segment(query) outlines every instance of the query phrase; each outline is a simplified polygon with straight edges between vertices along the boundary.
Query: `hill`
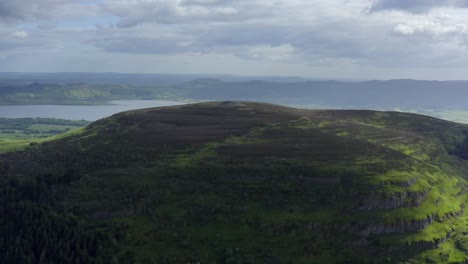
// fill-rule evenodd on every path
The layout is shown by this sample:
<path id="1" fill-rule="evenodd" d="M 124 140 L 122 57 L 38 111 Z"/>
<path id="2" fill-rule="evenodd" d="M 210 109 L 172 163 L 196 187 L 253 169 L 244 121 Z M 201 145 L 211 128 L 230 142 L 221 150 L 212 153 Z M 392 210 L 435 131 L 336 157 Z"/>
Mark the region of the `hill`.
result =
<path id="1" fill-rule="evenodd" d="M 261 78 L 254 80 L 224 76 L 182 76 L 114 74 L 48 74 L 5 75 L 0 73 L 0 105 L 51 104 L 94 105 L 107 103 L 113 100 L 163 100 L 193 102 L 231 100 L 259 101 L 305 108 L 395 110 L 420 113 L 459 122 L 468 122 L 468 81 L 434 81 L 412 80 L 364 81 L 329 81 L 323 80 L 307 81 L 291 78 Z"/>
<path id="2" fill-rule="evenodd" d="M 202 82 L 194 81 L 183 84 L 173 85 L 174 90 L 183 89 L 187 98 L 202 100 L 251 100 L 292 105 L 302 105 L 328 107 L 347 109 L 391 109 L 400 108 L 413 110 L 430 109 L 465 109 L 468 102 L 465 98 L 468 94 L 468 81 L 430 81 L 401 79 L 403 80 L 373 81 L 347 82 L 337 81 L 307 81 L 287 83 L 281 83 L 265 81 L 221 82 Z"/>
<path id="3" fill-rule="evenodd" d="M 422 263 L 446 263 L 463 262 L 468 259 L 468 219 L 465 210 L 468 164 L 467 126 L 420 115 L 392 112 L 337 110 L 306 110 L 253 102 L 212 102 L 206 103 L 128 111 L 95 122 L 83 129 L 58 139 L 33 146 L 24 151 L 0 155 L 1 194 L 0 221 L 3 225 L 0 257 L 15 261 L 20 255 L 49 262 L 62 261 L 132 263 L 347 263 L 412 261 Z M 23 226 L 28 226 L 28 232 L 21 231 Z M 30 216 L 27 211 L 38 212 Z"/>
<path id="4" fill-rule="evenodd" d="M 304 81 L 291 79 L 295 81 L 286 81 L 282 79 L 266 79 L 252 80 L 236 79 L 194 78 L 198 76 L 188 76 L 169 82 L 156 78 L 147 80 L 145 75 L 103 75 L 99 80 L 99 74 L 91 78 L 86 78 L 86 74 L 74 74 L 75 78 L 68 79 L 68 74 L 37 75 L 14 75 L 10 78 L 5 78 L 0 72 L 0 105 L 29 104 L 101 104 L 112 100 L 153 99 L 188 100 L 210 101 L 215 100 L 238 100 L 259 101 L 292 105 L 314 106 L 340 108 L 367 109 L 391 109 L 400 108 L 412 110 L 429 110 L 452 109 L 466 110 L 468 91 L 468 81 L 434 81 L 412 80 L 364 81 L 355 82 L 337 81 Z"/>

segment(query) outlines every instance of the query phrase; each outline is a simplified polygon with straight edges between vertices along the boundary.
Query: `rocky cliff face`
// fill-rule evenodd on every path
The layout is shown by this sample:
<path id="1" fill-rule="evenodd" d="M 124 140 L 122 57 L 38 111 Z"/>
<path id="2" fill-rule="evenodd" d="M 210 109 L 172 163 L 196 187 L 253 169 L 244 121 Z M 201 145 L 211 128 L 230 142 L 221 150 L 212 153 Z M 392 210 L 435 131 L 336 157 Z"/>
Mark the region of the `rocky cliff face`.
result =
<path id="1" fill-rule="evenodd" d="M 361 233 L 363 235 L 377 234 L 400 233 L 406 233 L 415 232 L 423 230 L 427 227 L 434 222 L 435 215 L 431 215 L 426 218 L 418 220 L 412 220 L 408 222 L 404 220 L 400 220 L 392 223 L 378 223 L 370 224 L 368 223 L 364 224 L 365 228 Z"/>
<path id="2" fill-rule="evenodd" d="M 357 211 L 368 211 L 378 209 L 392 209 L 406 207 L 418 207 L 427 197 L 429 191 L 417 192 L 407 191 L 409 192 L 383 193 L 377 193 L 364 196 L 357 206 Z"/>

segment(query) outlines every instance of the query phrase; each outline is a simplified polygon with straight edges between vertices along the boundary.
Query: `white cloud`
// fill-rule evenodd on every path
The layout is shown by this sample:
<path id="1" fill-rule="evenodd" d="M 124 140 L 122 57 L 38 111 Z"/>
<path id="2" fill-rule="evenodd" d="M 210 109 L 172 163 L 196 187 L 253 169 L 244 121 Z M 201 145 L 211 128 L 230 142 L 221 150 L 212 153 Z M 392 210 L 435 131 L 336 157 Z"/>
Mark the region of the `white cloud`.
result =
<path id="1" fill-rule="evenodd" d="M 11 35 L 16 38 L 26 38 L 30 35 L 25 31 L 17 31 L 19 30 L 12 32 Z"/>
<path id="2" fill-rule="evenodd" d="M 287 62 L 292 60 L 295 55 L 295 51 L 294 47 L 289 44 L 283 44 L 278 46 L 266 45 L 260 45 L 250 46 L 245 49 L 241 49 L 237 51 L 233 51 L 233 53 L 241 57 L 252 60 L 270 61 L 279 62 Z"/>
<path id="3" fill-rule="evenodd" d="M 403 24 L 398 24 L 394 29 L 395 32 L 400 33 L 404 35 L 412 35 L 416 33 L 426 33 L 432 36 L 455 35 L 462 34 L 466 33 L 466 24 L 445 25 L 441 23 L 433 21 L 426 21 L 409 21 Z"/>

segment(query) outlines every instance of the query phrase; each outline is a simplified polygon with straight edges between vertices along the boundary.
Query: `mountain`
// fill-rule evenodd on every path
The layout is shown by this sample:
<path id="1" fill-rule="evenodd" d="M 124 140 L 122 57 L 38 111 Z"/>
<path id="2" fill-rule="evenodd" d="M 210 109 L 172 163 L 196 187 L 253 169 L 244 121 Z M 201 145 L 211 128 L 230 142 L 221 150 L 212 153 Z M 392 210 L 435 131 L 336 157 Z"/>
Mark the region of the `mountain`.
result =
<path id="1" fill-rule="evenodd" d="M 125 112 L 94 122 L 85 128 L 52 141 L 32 146 L 24 151 L 0 155 L 0 234 L 0 258 L 16 262 L 22 258 L 52 263 L 364 263 L 396 263 L 401 260 L 419 263 L 460 263 L 468 260 L 468 217 L 465 211 L 468 165 L 468 126 L 420 115 L 395 112 L 336 110 L 304 110 L 269 104 L 237 101 L 225 101 L 146 109 Z"/>
<path id="2" fill-rule="evenodd" d="M 338 109 L 402 110 L 427 114 L 452 120 L 468 122 L 468 81 L 427 81 L 406 79 L 382 81 L 303 81 L 292 78 L 287 80 L 267 78 L 252 80 L 225 78 L 221 76 L 171 76 L 176 78 L 169 82 L 162 76 L 154 75 L 122 75 L 116 74 L 102 75 L 72 74 L 30 75 L 13 75 L 7 78 L 0 74 L 0 105 L 51 104 L 73 104 L 77 105 L 104 104 L 114 100 L 164 100 L 194 102 L 231 100 L 244 101 L 259 101 L 296 107 Z"/>
<path id="3" fill-rule="evenodd" d="M 220 79 L 224 81 L 247 81 L 253 78 L 250 76 L 244 76 L 221 74 L 154 74 L 108 73 L 85 73 L 81 72 L 43 73 L 29 73 L 25 72 L 21 73 L 7 72 L 0 72 L 0 83 L 9 83 L 20 84 L 36 82 L 45 83 L 80 83 L 95 84 L 118 85 L 148 86 L 153 85 L 174 85 L 200 78 L 213 78 Z M 285 77 L 263 76 L 256 76 L 255 78 L 266 81 L 277 82 L 295 82 L 304 81 L 304 79 L 299 77 Z"/>

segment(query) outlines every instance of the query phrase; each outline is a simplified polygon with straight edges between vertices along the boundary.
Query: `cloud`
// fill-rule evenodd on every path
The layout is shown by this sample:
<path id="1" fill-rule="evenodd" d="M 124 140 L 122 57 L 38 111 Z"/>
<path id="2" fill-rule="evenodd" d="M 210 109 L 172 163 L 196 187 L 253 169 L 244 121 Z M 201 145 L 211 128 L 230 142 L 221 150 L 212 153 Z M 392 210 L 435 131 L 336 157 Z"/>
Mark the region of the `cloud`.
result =
<path id="1" fill-rule="evenodd" d="M 363 76 L 379 72 L 383 77 L 393 72 L 400 72 L 404 76 L 412 72 L 421 72 L 425 69 L 442 65 L 449 67 L 468 67 L 468 19 L 463 1 L 445 1 L 415 0 L 407 1 L 331 0 L 327 1 L 315 0 L 127 0 L 17 0 L 0 2 L 0 49 L 8 58 L 9 65 L 0 63 L 0 71 L 17 64 L 17 70 L 22 65 L 38 65 L 39 56 L 33 54 L 46 54 L 57 63 L 49 68 L 67 70 L 67 60 L 70 59 L 68 69 L 77 70 L 78 64 L 86 71 L 86 65 L 92 69 L 113 70 L 105 68 L 127 61 L 119 70 L 148 71 L 151 61 L 162 61 L 172 65 L 173 69 L 192 67 L 193 71 L 224 70 L 228 73 L 244 72 L 246 68 L 253 73 L 267 70 L 270 64 L 285 72 L 313 72 L 317 74 L 334 72 L 338 75 Z M 403 10 L 408 12 L 380 12 L 385 10 Z M 370 8 L 372 12 L 366 13 L 361 11 Z M 46 55 L 40 59 L 48 60 Z"/>
<path id="2" fill-rule="evenodd" d="M 467 33 L 465 24 L 445 24 L 440 22 L 436 20 L 418 20 L 414 21 L 408 21 L 402 24 L 398 24 L 394 29 L 394 32 L 404 35 L 423 34 L 427 34 L 434 37 L 448 36 L 450 37 L 459 35 Z"/>
<path id="3" fill-rule="evenodd" d="M 315 60 L 322 55 L 327 57 L 342 56 L 349 58 L 362 56 L 360 49 L 361 41 L 351 35 L 354 17 L 347 21 L 334 21 L 335 12 L 343 13 L 341 8 L 349 4 L 339 2 L 329 5 L 319 2 L 306 2 L 297 0 L 281 1 L 253 1 L 239 0 L 235 1 L 195 0 L 170 1 L 166 0 L 140 0 L 132 1 L 114 0 L 105 2 L 103 6 L 107 11 L 118 17 L 117 28 L 107 28 L 87 42 L 108 52 L 157 54 L 190 52 L 203 53 L 232 54 L 247 59 L 284 60 L 298 55 Z M 358 17 L 363 5 L 356 5 L 355 1 L 348 12 Z M 274 50 L 283 55 L 273 56 Z M 331 8 L 334 12 L 327 14 L 327 8 Z M 332 30 L 323 29 L 329 26 Z M 289 56 L 284 55 L 286 49 Z M 263 48 L 266 52 L 259 52 Z"/>
<path id="4" fill-rule="evenodd" d="M 468 2 L 465 0 L 374 0 L 369 12 L 377 12 L 387 10 L 399 10 L 418 13 L 423 13 L 437 7 L 468 7 Z"/>
<path id="5" fill-rule="evenodd" d="M 55 9 L 60 5 L 66 4 L 66 1 L 54 0 L 17 0 L 13 1 L 0 1 L 0 21 L 9 22 L 23 21 L 39 19 L 43 19 L 47 18 L 47 13 L 53 14 Z"/>
<path id="6" fill-rule="evenodd" d="M 127 37 L 118 37 L 120 38 L 112 37 L 102 38 L 89 41 L 89 43 L 108 52 L 115 53 L 140 54 L 173 54 L 190 52 L 190 42 L 182 38 L 176 38 L 142 37 L 134 36 L 136 37 L 129 36 Z"/>
<path id="7" fill-rule="evenodd" d="M 117 26 L 122 27 L 132 27 L 141 24 L 149 23 L 172 24 L 187 24 L 213 22 L 245 21 L 251 19 L 258 19 L 263 14 L 261 6 L 265 6 L 260 1 L 234 0 L 136 0 L 132 1 L 122 0 L 109 0 L 102 5 L 103 9 L 118 18 Z"/>
<path id="8" fill-rule="evenodd" d="M 42 27 L 52 27 L 61 20 L 66 19 L 80 19 L 98 15 L 98 3 L 91 4 L 77 0 L 16 0 L 12 1 L 6 0 L 4 1 L 0 1 L 0 23 L 13 25 L 19 23 L 35 23 Z"/>
<path id="9" fill-rule="evenodd" d="M 13 31 L 11 35 L 16 38 L 20 38 L 21 39 L 26 38 L 30 35 L 25 31 Z"/>
<path id="10" fill-rule="evenodd" d="M 97 48 L 108 54 L 145 54 L 152 55 L 203 54 L 207 56 L 223 56 L 232 55 L 247 61 L 257 61 L 302 64 L 313 66 L 319 65 L 364 64 L 376 67 L 396 67 L 403 64 L 409 67 L 418 67 L 432 64 L 432 57 L 426 54 L 435 54 L 434 49 L 439 49 L 437 60 L 443 60 L 445 56 L 453 56 L 453 52 L 462 52 L 466 33 L 463 21 L 457 21 L 459 15 L 450 13 L 437 14 L 423 18 L 418 15 L 391 13 L 364 15 L 360 12 L 368 5 L 368 1 L 342 1 L 336 0 L 331 2 L 290 0 L 286 1 L 206 0 L 109 0 L 102 3 L 102 12 L 117 17 L 116 24 L 91 30 L 88 37 L 83 43 Z M 220 10 L 232 10 L 237 11 L 221 15 Z M 451 44 L 441 48 L 442 41 Z"/>
<path id="11" fill-rule="evenodd" d="M 261 45 L 253 46 L 248 48 L 245 57 L 253 60 L 257 59 L 269 61 L 291 61 L 295 56 L 295 49 L 292 45 L 288 44 L 284 44 L 277 46 L 265 45 Z"/>
<path id="12" fill-rule="evenodd" d="M 2 54 L 7 55 L 9 52 L 17 50 L 22 50 L 30 48 L 43 47 L 46 42 L 42 37 L 34 37 L 34 41 L 30 39 L 30 34 L 26 31 L 19 30 L 1 29 L 0 27 L 0 35 L 2 35 L 2 38 L 0 42 L 0 50 Z"/>

